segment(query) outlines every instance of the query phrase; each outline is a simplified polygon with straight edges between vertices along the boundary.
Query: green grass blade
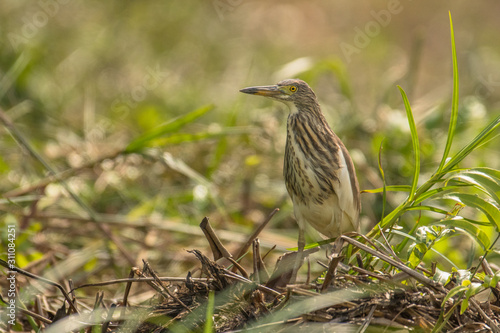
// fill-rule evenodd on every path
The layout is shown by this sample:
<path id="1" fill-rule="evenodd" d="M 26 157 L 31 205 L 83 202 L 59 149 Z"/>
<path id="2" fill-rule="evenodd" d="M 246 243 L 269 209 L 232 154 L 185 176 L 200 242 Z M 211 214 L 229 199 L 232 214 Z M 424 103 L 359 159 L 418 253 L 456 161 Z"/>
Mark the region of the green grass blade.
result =
<path id="1" fill-rule="evenodd" d="M 378 157 L 378 162 L 379 172 L 380 172 L 383 183 L 382 193 L 383 195 L 383 204 L 381 216 L 381 221 L 382 221 L 385 215 L 386 205 L 386 197 L 387 189 L 385 175 L 382 164 L 381 157 L 382 157 L 383 141 L 382 141 L 380 145 Z"/>
<path id="2" fill-rule="evenodd" d="M 482 226 L 491 227 L 491 224 L 488 222 L 484 221 L 480 221 L 467 218 L 465 218 L 461 216 L 457 216 L 453 218 L 456 219 L 460 218 L 469 223 L 472 224 L 479 226 Z"/>
<path id="3" fill-rule="evenodd" d="M 213 322 L 214 308 L 215 301 L 214 300 L 214 292 L 212 289 L 209 293 L 208 297 L 208 301 L 205 321 L 203 333 L 210 333 L 214 332 Z"/>
<path id="4" fill-rule="evenodd" d="M 13 85 L 25 69 L 30 65 L 31 57 L 28 52 L 24 51 L 19 56 L 14 63 L 8 70 L 6 73 L 4 71 L 2 77 L 0 77 L 0 99 L 2 99 L 7 92 Z"/>
<path id="5" fill-rule="evenodd" d="M 207 131 L 195 133 L 177 133 L 171 134 L 166 137 L 162 137 L 154 139 L 144 143 L 146 147 L 157 147 L 169 145 L 184 144 L 184 143 L 195 142 L 205 140 L 223 138 L 229 137 L 227 136 L 248 134 L 256 130 L 250 128 L 236 127 L 238 128 L 225 128 L 215 132 Z"/>
<path id="6" fill-rule="evenodd" d="M 408 200 L 409 202 L 413 201 L 418 183 L 418 179 L 420 171 L 420 153 L 418 136 L 414 119 L 410 105 L 406 94 L 402 88 L 398 86 L 403 99 L 406 111 L 411 133 L 412 142 L 414 153 L 414 157 L 415 167 L 410 191 Z"/>
<path id="7" fill-rule="evenodd" d="M 453 83 L 452 104 L 450 121 L 448 133 L 447 140 L 441 161 L 437 171 L 437 173 L 441 173 L 444 167 L 450 151 L 453 140 L 454 135 L 457 121 L 458 117 L 458 110 L 459 88 L 459 81 L 457 59 L 455 41 L 453 26 L 452 22 L 451 13 L 449 13 L 450 26 L 451 42 L 452 51 L 453 73 Z"/>
<path id="8" fill-rule="evenodd" d="M 441 305 L 444 308 L 446 304 L 447 301 L 460 292 L 467 290 L 468 287 L 466 286 L 459 285 L 450 290 L 450 291 L 445 297 Z"/>
<path id="9" fill-rule="evenodd" d="M 445 195 L 462 190 L 466 188 L 471 186 L 466 184 L 461 184 L 459 185 L 453 185 L 442 187 L 441 187 L 426 191 L 425 193 L 421 195 L 415 200 L 415 204 L 419 204 L 424 201 L 430 199 L 442 199 Z"/>
<path id="10" fill-rule="evenodd" d="M 216 191 L 212 182 L 183 161 L 182 159 L 178 158 L 167 152 L 162 154 L 161 159 L 168 167 L 183 175 L 187 177 L 196 183 L 204 186 L 212 190 L 209 195 L 215 195 Z"/>
<path id="11" fill-rule="evenodd" d="M 385 190 L 388 192 L 408 192 L 411 190 L 411 186 L 407 185 L 388 185 L 390 186 L 385 186 Z M 379 193 L 383 193 L 384 189 L 384 187 L 380 188 L 363 190 L 362 189 L 361 193 L 368 193 L 372 194 Z"/>
<path id="12" fill-rule="evenodd" d="M 390 213 L 382 220 L 380 224 L 380 228 L 383 229 L 387 227 L 388 226 L 392 225 L 393 222 L 406 211 L 407 206 L 407 202 L 403 202 Z M 371 237 L 379 232 L 377 228 L 373 228 L 371 232 L 368 235 L 368 237 Z"/>
<path id="13" fill-rule="evenodd" d="M 437 207 L 420 205 L 416 205 L 416 206 L 409 207 L 405 210 L 410 211 L 431 211 L 437 213 L 439 213 L 445 215 L 449 213 L 448 211 Z"/>
<path id="14" fill-rule="evenodd" d="M 147 147 L 150 142 L 161 137 L 174 132 L 178 130 L 184 126 L 192 122 L 214 108 L 214 105 L 207 105 L 188 113 L 188 114 L 178 117 L 170 121 L 152 129 L 144 133 L 130 142 L 126 148 L 124 152 L 129 153 L 136 152 L 142 149 Z"/>
<path id="15" fill-rule="evenodd" d="M 486 140 L 488 136 L 496 130 L 500 125 L 500 114 L 480 132 L 474 139 L 451 158 L 445 166 L 443 170 L 445 172 L 449 172 L 459 163 L 480 145 Z"/>

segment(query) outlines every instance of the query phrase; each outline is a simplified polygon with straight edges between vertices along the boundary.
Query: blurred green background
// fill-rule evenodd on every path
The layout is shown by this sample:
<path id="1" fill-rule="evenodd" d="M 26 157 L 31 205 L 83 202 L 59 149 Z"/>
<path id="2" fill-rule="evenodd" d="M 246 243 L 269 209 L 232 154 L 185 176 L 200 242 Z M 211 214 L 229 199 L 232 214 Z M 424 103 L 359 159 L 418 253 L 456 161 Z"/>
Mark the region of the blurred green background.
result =
<path id="1" fill-rule="evenodd" d="M 460 114 L 452 152 L 456 152 L 499 113 L 500 79 L 499 2 L 441 1 L 260 1 L 238 0 L 183 1 L 110 1 L 45 0 L 0 2 L 0 107 L 35 150 L 57 171 L 80 168 L 66 180 L 71 189 L 100 217 L 137 261 L 147 257 L 161 273 L 184 276 L 192 256 L 183 249 L 206 248 L 207 243 L 197 225 L 207 215 L 226 246 L 234 252 L 256 226 L 277 206 L 280 210 L 260 237 L 265 250 L 277 243 L 279 251 L 296 244 L 297 230 L 282 176 L 287 111 L 283 105 L 238 93 L 245 86 L 272 84 L 286 78 L 303 78 L 314 88 L 330 124 L 349 149 L 354 160 L 362 189 L 382 187 L 377 164 L 378 149 L 383 141 L 382 161 L 388 185 L 410 184 L 413 170 L 411 136 L 397 85 L 401 85 L 410 98 L 418 128 L 422 154 L 422 181 L 428 178 L 439 162 L 445 143 L 451 104 L 452 72 L 448 10 L 453 16 L 460 74 Z M 73 269 L 92 276 L 104 271 L 120 277 L 127 275 L 130 266 L 111 243 L 100 242 L 105 236 L 88 217 L 88 212 L 75 202 L 60 184 L 53 182 L 41 190 L 2 200 L 2 234 L 7 223 L 17 223 L 18 264 L 22 267 L 39 260 L 71 261 L 76 253 L 86 255 Z M 6 128 L 0 129 L 0 192 L 5 193 L 34 184 L 50 175 L 45 167 L 12 139 Z M 209 104 L 214 108 L 134 154 L 119 154 L 135 138 L 157 126 Z M 500 168 L 499 144 L 496 138 L 464 161 L 462 167 L 484 166 Z M 464 237 L 456 237 L 442 251 L 464 269 L 473 244 Z M 363 223 L 369 227 L 380 220 L 382 195 L 363 194 Z M 406 193 L 388 193 L 388 208 L 394 207 L 406 198 Z M 402 225 L 408 231 L 419 217 L 418 213 L 405 215 Z M 437 219 L 433 214 L 421 217 L 422 223 Z"/>

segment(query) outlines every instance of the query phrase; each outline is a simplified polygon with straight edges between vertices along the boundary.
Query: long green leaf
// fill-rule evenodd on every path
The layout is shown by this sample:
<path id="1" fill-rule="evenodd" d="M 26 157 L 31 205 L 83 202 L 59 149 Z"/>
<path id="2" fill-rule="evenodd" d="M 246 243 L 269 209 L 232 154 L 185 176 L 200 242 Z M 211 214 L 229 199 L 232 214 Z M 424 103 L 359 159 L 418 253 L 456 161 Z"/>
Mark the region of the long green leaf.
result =
<path id="1" fill-rule="evenodd" d="M 388 192 L 408 192 L 411 190 L 411 186 L 407 185 L 389 185 L 391 186 L 386 186 L 385 189 Z M 379 193 L 383 193 L 384 189 L 383 186 L 382 188 L 372 189 L 362 190 L 361 193 L 368 193 L 372 194 Z"/>
<path id="2" fill-rule="evenodd" d="M 247 134 L 252 132 L 252 128 L 226 128 L 216 132 L 208 132 L 208 131 L 196 133 L 177 133 L 171 134 L 166 137 L 162 137 L 150 140 L 144 144 L 148 147 L 156 147 L 170 145 L 181 144 L 191 142 L 199 141 L 224 137 L 231 135 L 238 135 Z"/>
<path id="3" fill-rule="evenodd" d="M 415 167 L 411 187 L 411 192 L 410 190 L 408 201 L 413 201 L 418 183 L 418 179 L 420 171 L 420 153 L 418 136 L 414 119 L 410 105 L 406 94 L 402 88 L 398 86 L 403 99 L 406 111 L 412 138 L 412 142 L 414 153 L 414 159 Z"/>
<path id="4" fill-rule="evenodd" d="M 473 185 L 477 188 L 486 193 L 494 200 L 500 208 L 500 178 L 496 179 L 488 174 L 481 171 L 477 169 L 469 169 L 458 173 L 451 176 L 448 180 L 455 179 L 460 180 L 458 181 L 469 183 Z M 491 169 L 489 170 L 496 171 Z"/>
<path id="5" fill-rule="evenodd" d="M 467 221 L 460 217 L 453 217 L 453 218 L 431 223 L 429 225 L 447 226 L 451 226 L 467 234 L 472 238 L 485 250 L 487 249 L 490 244 L 490 240 L 488 236 L 482 229 Z"/>
<path id="6" fill-rule="evenodd" d="M 450 151 L 455 131 L 458 115 L 459 86 L 459 81 L 457 59 L 455 42 L 454 31 L 452 22 L 451 13 L 449 13 L 450 26 L 451 40 L 452 53 L 453 71 L 453 86 L 452 103 L 451 114 L 448 133 L 447 140 L 441 161 L 437 171 L 438 174 L 443 170 Z"/>
<path id="7" fill-rule="evenodd" d="M 405 212 L 407 206 L 407 202 L 403 202 L 397 207 L 387 215 L 384 218 L 380 223 L 380 229 L 383 229 L 392 224 L 400 216 Z M 378 228 L 373 228 L 368 235 L 368 237 L 374 237 L 372 236 L 378 233 Z"/>
<path id="8" fill-rule="evenodd" d="M 467 206 L 475 208 L 481 211 L 488 219 L 491 225 L 495 227 L 497 231 L 500 231 L 500 210 L 496 206 L 480 197 L 479 196 L 466 193 L 456 193 L 452 195 L 445 196 L 445 198 L 454 200 L 462 203 Z"/>
<path id="9" fill-rule="evenodd" d="M 473 151 L 481 144 L 485 141 L 487 137 L 497 129 L 500 125 L 500 114 L 490 123 L 470 142 L 451 158 L 445 166 L 443 170 L 446 173 L 450 171 L 459 163 Z"/>
<path id="10" fill-rule="evenodd" d="M 443 209 L 431 206 L 418 205 L 416 206 L 409 207 L 405 210 L 410 211 L 430 211 L 438 213 L 445 215 L 448 214 L 448 211 L 444 210 Z"/>
<path id="11" fill-rule="evenodd" d="M 19 56 L 14 63 L 7 72 L 3 71 L 2 76 L 0 79 L 0 98 L 1 100 L 8 91 L 17 80 L 18 78 L 30 63 L 31 59 L 29 52 L 23 51 Z"/>
<path id="12" fill-rule="evenodd" d="M 440 187 L 430 190 L 427 191 L 421 195 L 415 200 L 415 204 L 418 204 L 426 200 L 431 199 L 439 199 L 443 197 L 445 195 L 453 192 L 457 192 L 462 189 L 467 187 L 471 187 L 468 185 L 449 185 L 451 186 Z"/>
<path id="13" fill-rule="evenodd" d="M 214 328 L 213 321 L 214 309 L 215 305 L 214 296 L 214 291 L 210 290 L 208 297 L 208 301 L 205 319 L 204 329 L 203 332 L 206 333 L 211 333 L 215 331 Z"/>
<path id="14" fill-rule="evenodd" d="M 500 170 L 490 168 L 486 167 L 478 167 L 476 168 L 475 168 L 467 169 L 472 172 L 478 172 L 483 173 L 487 175 L 493 179 L 499 184 L 500 184 Z"/>
<path id="15" fill-rule="evenodd" d="M 382 193 L 383 194 L 382 201 L 382 208 L 381 219 L 382 221 L 385 215 L 386 205 L 387 186 L 386 183 L 385 175 L 382 164 L 382 159 L 383 139 L 380 145 L 378 157 L 378 162 L 379 172 L 380 172 L 383 184 Z"/>
<path id="16" fill-rule="evenodd" d="M 126 148 L 124 153 L 130 153 L 135 152 L 147 147 L 150 142 L 151 141 L 174 132 L 178 130 L 187 124 L 192 122 L 214 108 L 214 105 L 207 105 L 188 113 L 188 114 L 178 117 L 170 121 L 152 129 L 144 133 L 130 142 Z"/>
<path id="17" fill-rule="evenodd" d="M 475 225 L 482 226 L 491 227 L 491 223 L 486 221 L 481 221 L 470 219 L 471 218 L 466 218 L 462 216 L 457 216 L 453 218 L 455 219 L 459 219 L 460 218 L 467 222 Z"/>

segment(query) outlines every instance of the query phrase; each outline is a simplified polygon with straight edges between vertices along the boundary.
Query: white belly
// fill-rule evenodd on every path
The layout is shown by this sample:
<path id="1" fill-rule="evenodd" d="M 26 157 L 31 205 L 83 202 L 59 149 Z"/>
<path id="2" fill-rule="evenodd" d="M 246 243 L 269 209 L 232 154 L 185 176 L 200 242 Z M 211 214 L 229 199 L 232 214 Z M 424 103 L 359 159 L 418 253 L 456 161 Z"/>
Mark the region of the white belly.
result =
<path id="1" fill-rule="evenodd" d="M 328 196 L 322 191 L 316 175 L 311 165 L 306 164 L 301 169 L 305 174 L 307 181 L 302 182 L 302 187 L 306 200 L 299 200 L 294 194 L 289 192 L 294 205 L 294 214 L 300 227 L 303 229 L 307 223 L 324 235 L 330 238 L 337 237 L 344 233 L 352 231 L 359 231 L 359 226 L 357 212 L 354 202 L 353 194 L 351 190 L 350 179 L 345 160 L 341 153 L 340 164 L 337 173 L 338 180 L 331 180 L 331 186 L 334 192 Z M 296 158 L 300 161 L 308 161 L 300 150 L 295 150 Z M 297 175 L 297 178 L 304 178 L 304 175 Z"/>

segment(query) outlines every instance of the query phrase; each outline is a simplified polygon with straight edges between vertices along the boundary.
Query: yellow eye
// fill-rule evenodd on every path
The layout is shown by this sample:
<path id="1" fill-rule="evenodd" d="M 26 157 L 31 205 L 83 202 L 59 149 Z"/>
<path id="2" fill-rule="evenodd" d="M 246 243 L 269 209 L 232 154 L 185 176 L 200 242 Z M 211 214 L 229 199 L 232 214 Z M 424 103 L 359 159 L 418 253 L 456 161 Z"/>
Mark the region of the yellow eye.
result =
<path id="1" fill-rule="evenodd" d="M 297 91 L 297 87 L 295 86 L 290 86 L 289 90 L 292 92 L 296 92 Z"/>

